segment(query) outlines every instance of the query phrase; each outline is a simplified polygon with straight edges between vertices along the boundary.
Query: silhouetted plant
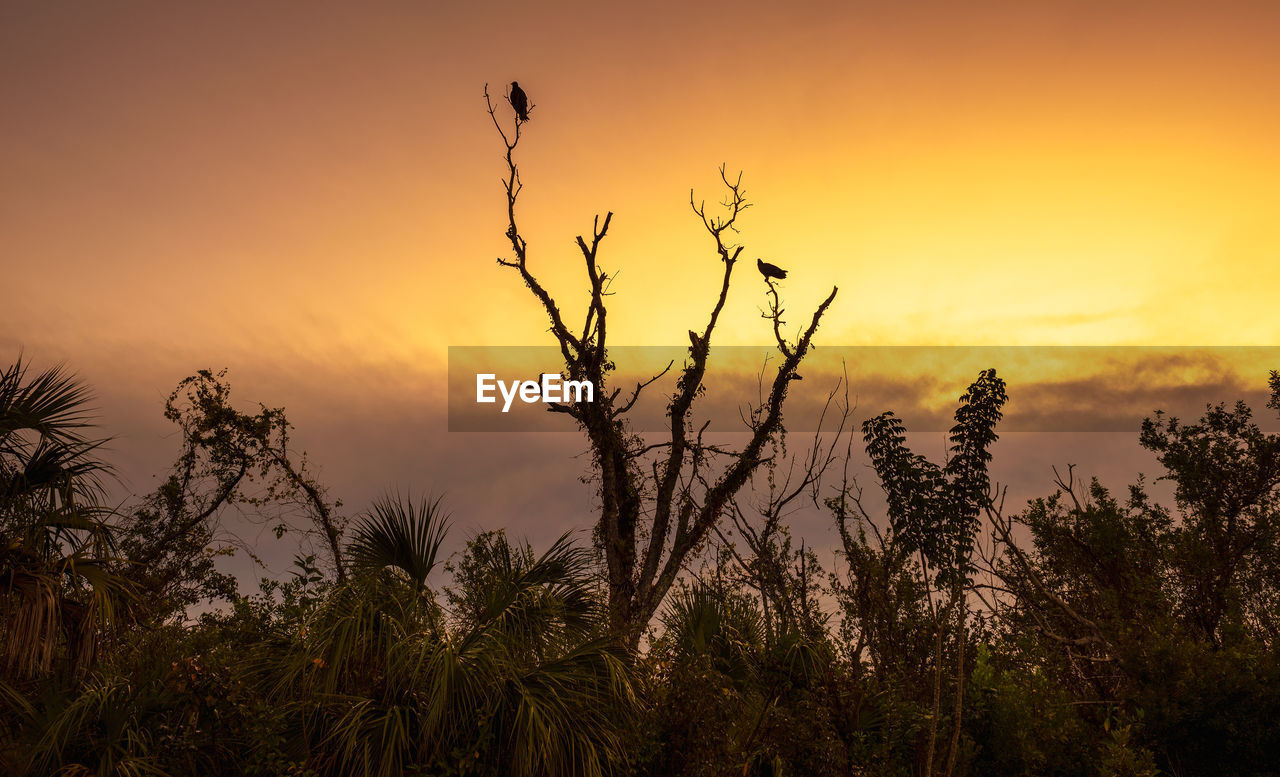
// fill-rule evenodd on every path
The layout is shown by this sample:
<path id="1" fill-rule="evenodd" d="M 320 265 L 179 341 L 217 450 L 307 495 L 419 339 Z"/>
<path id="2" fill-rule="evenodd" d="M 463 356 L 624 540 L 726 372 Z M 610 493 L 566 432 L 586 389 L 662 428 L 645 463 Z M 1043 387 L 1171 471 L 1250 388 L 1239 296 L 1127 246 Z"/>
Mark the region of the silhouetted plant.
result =
<path id="1" fill-rule="evenodd" d="M 631 681 L 623 655 L 607 641 L 590 638 L 601 611 L 592 591 L 590 554 L 563 537 L 529 563 L 487 570 L 482 604 L 450 622 L 422 583 L 436 565 L 436 551 L 446 529 L 437 501 L 418 506 L 388 501 L 379 504 L 377 518 L 357 526 L 353 550 L 363 572 L 338 587 L 305 624 L 305 637 L 290 660 L 285 682 L 301 693 L 300 711 L 308 720 L 313 762 L 322 774 L 396 775 L 415 765 L 432 771 L 454 769 L 476 774 L 540 775 L 547 773 L 598 775 L 613 773 L 624 760 L 619 727 L 633 704 Z M 395 560 L 382 567 L 368 561 L 375 557 Z"/>
<path id="2" fill-rule="evenodd" d="M 0 680 L 17 681 L 49 673 L 62 664 L 80 676 L 93 664 L 103 632 L 115 624 L 133 597 L 132 587 L 116 571 L 116 547 L 108 511 L 97 504 L 102 491 L 101 478 L 111 470 L 97 456 L 103 441 L 82 436 L 92 422 L 86 408 L 89 390 L 58 366 L 30 376 L 21 359 L 0 373 L 0 625 Z"/>
<path id="3" fill-rule="evenodd" d="M 260 406 L 257 413 L 245 413 L 233 407 L 225 372 L 202 371 L 181 381 L 165 403 L 165 416 L 181 430 L 181 452 L 168 478 L 132 512 L 124 526 L 122 546 L 132 562 L 131 573 L 145 593 L 151 618 L 166 618 L 204 599 L 234 600 L 236 593 L 235 579 L 216 570 L 216 556 L 234 549 L 236 539 L 219 534 L 221 511 L 236 504 L 262 511 L 270 506 L 301 506 L 310 520 L 310 526 L 295 527 L 273 510 L 267 516 L 278 536 L 295 528 L 318 535 L 329 552 L 330 565 L 339 581 L 345 573 L 340 546 L 342 522 L 336 511 L 340 505 L 329 501 L 307 472 L 306 458 L 291 449 L 288 423 L 283 409 Z"/>
<path id="4" fill-rule="evenodd" d="M 1007 398 L 1005 385 L 994 369 L 984 370 L 962 396 L 949 437 L 949 457 L 941 467 L 906 448 L 904 424 L 890 411 L 863 423 L 867 451 L 887 497 L 889 526 L 904 555 L 919 554 L 920 568 L 946 597 L 945 606 L 936 604 L 931 596 L 927 599 L 935 624 L 933 709 L 924 766 L 925 777 L 932 774 L 941 699 L 944 631 L 949 620 L 956 620 L 956 645 L 953 734 L 946 764 L 947 777 L 953 773 L 960 745 L 966 637 L 967 589 L 973 570 L 973 550 L 981 514 L 990 502 L 989 447 L 998 439 L 995 430 Z"/>
<path id="5" fill-rule="evenodd" d="M 1275 649 L 1280 559 L 1276 525 L 1278 436 L 1261 432 L 1246 406 L 1212 405 L 1195 424 L 1158 415 L 1144 425 L 1140 441 L 1158 456 L 1178 498 L 1172 510 L 1154 503 L 1141 480 L 1121 499 L 1097 482 L 1079 485 L 1070 466 L 1055 492 L 1010 515 L 992 496 L 986 468 L 1004 395 L 1003 383 L 985 371 L 961 400 L 946 463 L 937 465 L 907 449 L 903 424 L 884 414 L 863 427 L 871 459 L 888 497 L 888 516 L 869 515 L 850 473 L 853 439 L 816 439 L 789 475 L 783 468 L 786 436 L 772 437 L 754 495 L 733 500 L 734 529 L 676 583 L 643 654 L 619 644 L 610 616 L 608 578 L 596 554 L 563 536 L 543 554 L 497 530 L 482 532 L 446 563 L 448 521 L 440 500 L 385 496 L 356 520 L 336 565 L 300 551 L 292 575 L 192 618 L 158 616 L 169 604 L 140 606 L 125 579 L 146 583 L 208 537 L 162 558 L 135 537 L 113 545 L 117 516 L 97 506 L 100 448 L 86 436 L 85 390 L 58 369 L 30 377 L 20 362 L 0 383 L 0 463 L 4 474 L 0 558 L 4 672 L 0 680 L 0 773 L 16 775 L 487 775 L 917 775 L 939 767 L 958 774 L 1062 776 L 1193 774 L 1271 775 L 1280 759 L 1280 660 Z M 281 415 L 235 412 L 211 375 L 198 383 L 211 391 L 183 438 L 204 483 L 186 489 L 174 517 L 188 521 L 210 505 L 271 498 L 270 490 L 234 494 L 259 465 L 299 500 L 309 499 L 282 467 Z M 793 547 L 785 518 L 789 504 L 818 498 L 822 477 L 839 460 L 845 477 L 822 501 L 835 517 L 847 566 L 825 573 L 807 546 Z M 177 590 L 213 590 L 216 569 L 193 564 Z M 39 576 L 50 595 L 27 615 L 26 581 Z M 952 740 L 944 764 L 928 743 L 949 726 Z M 953 662 L 952 706 L 942 707 L 943 667 Z M 822 610 L 834 605 L 843 617 L 834 634 Z M 1273 376 L 1273 406 L 1280 410 L 1280 377 Z"/>
<path id="6" fill-rule="evenodd" d="M 741 215 L 749 206 L 740 177 L 731 181 L 722 166 L 720 174 L 727 191 L 724 215 L 715 215 L 690 195 L 690 205 L 714 243 L 714 253 L 722 266 L 721 280 L 711 297 L 710 311 L 699 331 L 690 330 L 688 356 L 680 369 L 668 404 L 669 436 L 663 444 L 648 444 L 632 431 L 627 416 L 644 390 L 667 373 L 673 365 L 627 392 L 608 384 L 615 367 L 607 352 L 608 314 L 606 299 L 614 276 L 599 264 L 599 252 L 614 214 L 595 218 L 590 239 L 576 238 L 589 286 L 587 309 L 580 330 L 569 325 L 550 291 L 539 280 L 530 263 L 529 247 L 517 220 L 517 201 L 523 188 L 515 155 L 524 125 L 520 120 L 505 131 L 486 90 L 486 106 L 505 147 L 506 237 L 512 250 L 510 258 L 498 258 L 498 264 L 517 273 L 547 317 L 570 379 L 591 381 L 596 401 L 573 404 L 550 404 L 547 409 L 570 416 L 588 438 L 600 500 L 596 537 L 605 556 L 611 629 L 632 650 L 693 554 L 706 543 L 733 500 L 765 462 L 765 448 L 783 429 L 783 404 L 821 320 L 838 292 L 834 287 L 793 341 L 785 336 L 777 289 L 770 280 L 768 312 L 779 360 L 761 405 L 747 413 L 748 442 L 735 452 L 706 444 L 692 414 L 698 398 L 702 396 L 712 338 L 727 300 L 742 246 L 732 242 Z"/>

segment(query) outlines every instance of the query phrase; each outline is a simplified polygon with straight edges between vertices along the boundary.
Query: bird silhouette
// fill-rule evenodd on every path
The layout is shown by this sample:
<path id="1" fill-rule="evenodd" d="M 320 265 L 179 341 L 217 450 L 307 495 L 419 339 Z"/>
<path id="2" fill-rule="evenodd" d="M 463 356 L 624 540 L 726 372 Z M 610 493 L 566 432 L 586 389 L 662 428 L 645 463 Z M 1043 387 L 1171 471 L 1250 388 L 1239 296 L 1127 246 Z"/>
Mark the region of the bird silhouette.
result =
<path id="1" fill-rule="evenodd" d="M 513 81 L 511 85 L 509 100 L 517 115 L 518 121 L 525 122 L 529 120 L 529 104 L 527 95 L 517 82 Z"/>
<path id="2" fill-rule="evenodd" d="M 765 262 L 758 258 L 757 263 L 758 271 L 767 279 L 773 278 L 780 279 L 785 279 L 788 272 L 772 264 Z"/>

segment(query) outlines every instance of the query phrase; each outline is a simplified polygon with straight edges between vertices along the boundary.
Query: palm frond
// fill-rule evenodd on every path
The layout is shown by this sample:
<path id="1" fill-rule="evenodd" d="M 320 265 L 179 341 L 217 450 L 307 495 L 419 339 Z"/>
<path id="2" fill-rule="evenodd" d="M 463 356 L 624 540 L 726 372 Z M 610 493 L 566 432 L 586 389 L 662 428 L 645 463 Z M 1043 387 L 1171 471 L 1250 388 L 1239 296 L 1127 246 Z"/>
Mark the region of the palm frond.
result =
<path id="1" fill-rule="evenodd" d="M 384 502 L 357 533 L 352 546 L 364 572 L 334 590 L 308 621 L 304 637 L 290 661 L 288 684 L 302 691 L 316 766 L 323 774 L 391 775 L 410 763 L 467 770 L 481 762 L 511 775 L 573 774 L 604 775 L 625 757 L 619 720 L 635 707 L 630 670 L 624 651 L 609 640 L 588 637 L 603 623 L 589 553 L 564 535 L 540 556 L 522 552 L 488 554 L 477 577 L 483 606 L 448 627 L 441 625 L 433 593 L 422 585 L 425 574 L 409 575 L 410 564 L 390 563 L 392 539 L 405 546 L 415 533 L 430 556 L 443 536 L 437 503 L 401 510 Z M 435 530 L 409 533 L 415 515 Z M 435 561 L 415 567 L 428 573 Z"/>
<path id="2" fill-rule="evenodd" d="M 448 515 L 443 511 L 441 499 L 425 497 L 415 503 L 413 496 L 401 497 L 385 496 L 373 504 L 371 512 L 357 522 L 348 552 L 354 568 L 369 571 L 375 571 L 390 567 L 403 571 L 416 586 L 421 589 L 439 561 L 439 550 L 450 527 Z"/>
<path id="3" fill-rule="evenodd" d="M 27 378 L 28 366 L 20 356 L 12 365 L 0 372 L 0 451 L 4 450 L 17 431 L 29 430 L 44 438 L 66 442 L 81 442 L 80 430 L 92 424 L 92 414 L 85 405 L 93 397 L 89 389 L 61 365 L 48 368 L 29 380 Z"/>
<path id="4" fill-rule="evenodd" d="M 679 660 L 694 658 L 709 660 L 718 670 L 740 683 L 746 683 L 753 677 L 763 645 L 763 628 L 761 616 L 753 602 L 740 594 L 717 591 L 705 583 L 697 582 L 674 595 L 661 618 L 665 631 L 662 640 L 667 649 Z"/>
<path id="5" fill-rule="evenodd" d="M 56 765 L 58 774 L 139 775 L 166 775 L 153 754 L 154 735 L 137 717 L 138 691 L 129 680 L 122 677 L 92 676 L 79 690 L 78 694 L 50 720 L 35 748 L 35 762 L 48 769 Z M 67 758 L 67 753 L 86 750 L 92 753 L 94 760 L 88 763 Z"/>

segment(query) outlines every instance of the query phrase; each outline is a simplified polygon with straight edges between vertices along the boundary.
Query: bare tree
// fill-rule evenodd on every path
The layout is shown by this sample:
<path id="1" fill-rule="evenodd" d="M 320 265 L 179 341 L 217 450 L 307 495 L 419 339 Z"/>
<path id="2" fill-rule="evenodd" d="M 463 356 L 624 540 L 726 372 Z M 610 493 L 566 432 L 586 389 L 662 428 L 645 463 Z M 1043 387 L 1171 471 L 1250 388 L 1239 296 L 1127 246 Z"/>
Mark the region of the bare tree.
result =
<path id="1" fill-rule="evenodd" d="M 746 489 L 731 501 L 729 516 L 731 525 L 715 531 L 722 547 L 737 564 L 741 573 L 740 583 L 757 594 L 764 620 L 766 641 L 772 642 L 787 632 L 818 633 L 823 629 L 822 616 L 815 604 L 823 574 L 815 553 L 801 541 L 799 550 L 793 547 L 788 518 L 807 505 L 822 508 L 821 485 L 829 469 L 843 456 L 847 473 L 848 454 L 841 451 L 840 439 L 853 440 L 848 428 L 855 407 L 849 395 L 847 374 L 842 375 L 828 395 L 809 445 L 801 452 L 789 455 L 785 433 L 771 443 L 773 451 L 763 468 L 766 484 Z M 764 390 L 764 370 L 760 372 L 761 394 Z M 835 420 L 828 425 L 829 413 Z"/>
<path id="2" fill-rule="evenodd" d="M 709 314 L 700 331 L 690 330 L 688 356 L 682 364 L 667 409 L 668 426 L 660 443 L 647 444 L 631 427 L 626 416 L 645 389 L 671 370 L 674 364 L 628 391 L 608 386 L 614 367 L 607 354 L 607 297 L 612 276 L 602 268 L 597 258 L 614 214 L 595 218 L 590 238 L 576 237 L 591 295 L 581 328 L 570 328 L 554 298 L 530 269 L 529 246 L 518 226 L 516 205 L 522 186 L 515 156 L 523 125 L 516 120 L 505 130 L 486 87 L 485 100 L 492 120 L 505 145 L 507 218 L 512 257 L 498 259 L 498 264 L 517 273 L 546 313 L 570 380 L 590 380 L 595 387 L 596 402 L 550 405 L 548 409 L 573 417 L 588 438 L 601 501 L 597 535 L 606 559 L 611 629 L 633 649 L 687 561 L 702 547 L 734 498 L 767 459 L 766 445 L 782 431 L 784 401 L 821 319 L 838 292 L 835 287 L 813 313 L 809 322 L 792 340 L 783 335 L 783 312 L 773 283 L 766 317 L 771 318 L 779 359 L 764 403 L 745 414 L 750 438 L 741 448 L 729 449 L 703 441 L 708 424 L 696 425 L 691 413 L 703 390 L 712 337 L 729 295 L 733 273 L 744 246 L 731 242 L 739 217 L 749 206 L 739 176 L 732 181 L 721 167 L 721 176 L 728 193 L 722 216 L 711 213 L 691 195 L 689 203 L 711 237 L 724 272 Z"/>

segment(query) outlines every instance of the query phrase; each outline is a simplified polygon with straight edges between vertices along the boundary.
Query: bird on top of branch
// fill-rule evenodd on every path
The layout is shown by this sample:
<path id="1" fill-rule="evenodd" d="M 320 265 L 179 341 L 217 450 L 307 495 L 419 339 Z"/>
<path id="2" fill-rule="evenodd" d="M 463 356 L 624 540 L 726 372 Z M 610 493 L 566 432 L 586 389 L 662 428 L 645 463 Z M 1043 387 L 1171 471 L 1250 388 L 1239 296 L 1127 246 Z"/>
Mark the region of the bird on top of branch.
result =
<path id="1" fill-rule="evenodd" d="M 529 109 L 530 107 L 527 95 L 517 82 L 513 81 L 510 86 L 511 86 L 509 101 L 516 113 L 519 121 L 526 122 L 529 120 Z"/>
<path id="2" fill-rule="evenodd" d="M 788 272 L 772 264 L 765 262 L 759 258 L 757 260 L 757 266 L 761 274 L 767 279 L 785 279 Z"/>

